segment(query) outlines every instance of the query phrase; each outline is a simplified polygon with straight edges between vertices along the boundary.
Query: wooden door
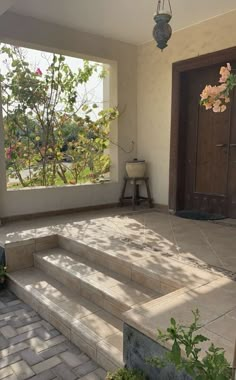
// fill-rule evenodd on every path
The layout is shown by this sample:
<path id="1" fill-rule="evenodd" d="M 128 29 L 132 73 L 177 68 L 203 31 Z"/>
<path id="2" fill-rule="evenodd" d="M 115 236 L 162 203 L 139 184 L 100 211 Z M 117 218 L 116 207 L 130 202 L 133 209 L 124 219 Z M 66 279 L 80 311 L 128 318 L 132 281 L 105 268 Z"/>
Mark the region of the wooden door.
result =
<path id="1" fill-rule="evenodd" d="M 211 111 L 207 111 L 199 105 L 200 94 L 206 84 L 217 84 L 219 77 L 219 71 L 220 65 L 217 65 L 201 69 L 189 71 L 183 75 L 182 88 L 182 98 L 181 117 L 181 121 L 184 125 L 185 134 L 184 135 L 184 168 L 183 166 L 185 184 L 184 189 L 184 208 L 205 211 L 212 213 L 233 217 L 236 217 L 236 108 L 236 97 L 232 97 L 231 102 L 228 106 L 226 111 L 222 113 L 215 113 Z"/>
<path id="2" fill-rule="evenodd" d="M 236 218 L 236 91 L 234 91 L 234 93 L 232 97 L 231 116 L 231 124 L 229 144 L 229 157 L 228 178 L 228 209 L 227 216 L 232 218 Z"/>

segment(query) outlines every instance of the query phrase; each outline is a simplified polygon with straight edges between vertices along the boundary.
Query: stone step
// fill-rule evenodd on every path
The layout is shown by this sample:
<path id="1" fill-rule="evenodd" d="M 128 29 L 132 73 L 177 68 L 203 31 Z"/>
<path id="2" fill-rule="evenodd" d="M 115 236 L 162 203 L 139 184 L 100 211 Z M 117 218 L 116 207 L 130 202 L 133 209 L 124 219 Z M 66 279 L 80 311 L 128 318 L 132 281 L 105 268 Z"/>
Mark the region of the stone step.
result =
<path id="1" fill-rule="evenodd" d="M 144 287 L 129 279 L 93 262 L 87 260 L 77 255 L 75 255 L 61 248 L 55 248 L 39 252 L 34 254 L 34 266 L 45 272 L 79 295 L 84 297 L 115 316 L 122 319 L 122 313 L 129 310 L 136 305 L 142 304 L 161 296 L 159 293 Z"/>
<path id="2" fill-rule="evenodd" d="M 178 289 L 182 286 L 181 281 L 176 281 L 172 278 L 169 282 L 166 278 L 168 274 L 166 267 L 163 272 L 155 270 L 154 274 L 148 264 L 149 260 L 149 256 L 145 250 L 135 249 L 130 249 L 126 250 L 124 245 L 110 249 L 107 246 L 103 249 L 93 243 L 84 244 L 81 240 L 75 240 L 58 234 L 58 239 L 57 243 L 59 247 L 64 249 L 95 264 L 100 265 L 111 271 L 121 275 L 129 280 L 132 280 L 144 287 L 161 293 L 162 295 Z M 146 262 L 146 266 L 142 265 L 140 267 L 139 262 Z"/>
<path id="3" fill-rule="evenodd" d="M 111 247 L 109 250 L 109 245 L 107 244 L 103 247 L 93 243 L 85 243 L 79 240 L 75 240 L 58 234 L 58 246 L 70 252 L 98 265 L 101 265 L 107 269 L 123 276 L 130 280 L 134 280 L 141 285 L 153 290 L 160 289 L 161 283 L 161 279 L 166 277 L 163 275 L 159 277 L 159 273 L 150 276 L 149 270 L 141 269 L 133 263 L 138 259 L 139 260 L 148 258 L 147 254 L 144 250 L 132 249 L 129 248 L 127 252 L 124 243 L 117 247 Z M 179 286 L 179 283 L 176 287 L 176 290 Z"/>
<path id="4" fill-rule="evenodd" d="M 30 268 L 13 272 L 8 275 L 9 279 L 9 288 L 21 299 L 28 304 L 45 319 L 100 365 L 108 371 L 112 371 L 119 367 L 123 366 L 123 359 L 122 355 L 123 345 L 123 322 L 98 306 L 57 281 L 44 272 L 36 268 Z"/>
<path id="5" fill-rule="evenodd" d="M 59 247 L 64 249 L 97 265 L 101 265 L 107 269 L 123 276 L 130 280 L 132 280 L 144 287 L 158 292 L 163 295 L 168 294 L 182 288 L 183 291 L 187 289 L 192 289 L 199 285 L 205 284 L 217 278 L 217 275 L 196 267 L 196 265 L 190 265 L 180 259 L 169 253 L 163 254 L 146 249 L 141 246 L 128 247 L 122 242 L 114 244 L 108 240 L 104 243 L 97 242 L 93 239 L 85 244 L 82 240 L 74 239 L 60 235 L 58 235 L 57 243 Z"/>

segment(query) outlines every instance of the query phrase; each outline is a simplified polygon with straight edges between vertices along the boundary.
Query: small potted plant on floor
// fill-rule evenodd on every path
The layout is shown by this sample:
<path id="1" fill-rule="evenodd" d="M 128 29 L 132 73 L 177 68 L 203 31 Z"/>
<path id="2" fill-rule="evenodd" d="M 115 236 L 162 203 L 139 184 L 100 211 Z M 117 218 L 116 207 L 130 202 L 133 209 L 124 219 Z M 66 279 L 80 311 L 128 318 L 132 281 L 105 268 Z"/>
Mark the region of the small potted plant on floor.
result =
<path id="1" fill-rule="evenodd" d="M 4 288 L 5 287 L 6 279 L 6 270 L 7 270 L 6 266 L 2 265 L 0 265 L 0 289 Z"/>

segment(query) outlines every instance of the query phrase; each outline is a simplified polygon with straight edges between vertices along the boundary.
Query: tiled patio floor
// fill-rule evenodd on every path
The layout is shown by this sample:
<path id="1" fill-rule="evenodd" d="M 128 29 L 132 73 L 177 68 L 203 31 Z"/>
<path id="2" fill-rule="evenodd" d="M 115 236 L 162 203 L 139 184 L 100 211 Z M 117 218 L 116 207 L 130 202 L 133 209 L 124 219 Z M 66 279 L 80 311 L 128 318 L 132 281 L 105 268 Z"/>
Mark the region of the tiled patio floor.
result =
<path id="1" fill-rule="evenodd" d="M 141 210 L 133 212 L 127 208 L 115 209 L 43 218 L 25 221 L 10 223 L 0 228 L 0 243 L 4 244 L 51 235 L 60 235 L 95 248 L 111 256 L 116 256 L 128 264 L 121 267 L 125 269 L 131 265 L 140 270 L 146 269 L 158 275 L 159 271 L 167 279 L 179 281 L 186 286 L 192 281 L 199 282 L 199 278 L 204 278 L 203 286 L 199 283 L 195 289 L 189 289 L 186 294 L 178 294 L 160 307 L 159 301 L 147 303 L 128 312 L 126 319 L 131 325 L 140 327 L 140 330 L 152 338 L 156 336 L 156 327 L 163 329 L 172 315 L 183 323 L 188 323 L 193 309 L 199 306 L 203 321 L 202 325 L 207 336 L 218 346 L 225 348 L 228 358 L 232 361 L 235 337 L 232 333 L 235 329 L 235 321 L 236 299 L 235 295 L 236 283 L 236 255 L 235 251 L 236 241 L 236 228 L 230 225 L 186 220 L 152 210 Z M 207 271 L 199 271 L 195 268 L 207 269 Z M 147 331 L 141 328 L 147 327 Z"/>
<path id="2" fill-rule="evenodd" d="M 107 210 L 88 212 L 23 221 L 10 223 L 0 228 L 0 243 L 16 241 L 23 239 L 28 239 L 49 234 L 61 234 L 105 250 L 114 250 L 129 255 L 131 250 L 144 251 L 148 254 L 164 254 L 173 255 L 176 259 L 199 265 L 204 268 L 208 265 L 236 273 L 236 256 L 234 248 L 236 244 L 236 229 L 229 224 L 218 224 L 210 222 L 194 221 L 178 218 L 174 216 L 160 213 L 155 210 L 144 210 L 132 212 L 127 209 L 116 208 Z"/>
<path id="3" fill-rule="evenodd" d="M 72 344 L 52 326 L 47 322 L 41 319 L 38 314 L 27 305 L 23 303 L 7 290 L 0 290 L 0 379 L 9 380 L 22 380 L 26 379 L 39 380 L 54 380 L 58 379 L 65 380 L 73 380 L 77 379 L 84 380 L 103 380 L 106 374 L 104 370 Z"/>

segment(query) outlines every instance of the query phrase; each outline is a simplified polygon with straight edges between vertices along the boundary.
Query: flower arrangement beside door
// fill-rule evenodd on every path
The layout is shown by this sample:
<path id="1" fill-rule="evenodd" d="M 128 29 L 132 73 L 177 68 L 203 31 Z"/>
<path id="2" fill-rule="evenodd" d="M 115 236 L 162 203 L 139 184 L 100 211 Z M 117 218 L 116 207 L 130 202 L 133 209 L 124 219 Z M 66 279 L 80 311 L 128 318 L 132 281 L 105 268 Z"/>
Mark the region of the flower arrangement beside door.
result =
<path id="1" fill-rule="evenodd" d="M 206 85 L 200 96 L 201 98 L 200 104 L 204 106 L 208 110 L 212 110 L 217 113 L 226 111 L 227 105 L 230 101 L 230 94 L 236 85 L 236 74 L 232 74 L 232 69 L 230 63 L 227 63 L 227 65 L 221 67 L 220 71 L 220 75 L 219 84 L 214 86 Z"/>

